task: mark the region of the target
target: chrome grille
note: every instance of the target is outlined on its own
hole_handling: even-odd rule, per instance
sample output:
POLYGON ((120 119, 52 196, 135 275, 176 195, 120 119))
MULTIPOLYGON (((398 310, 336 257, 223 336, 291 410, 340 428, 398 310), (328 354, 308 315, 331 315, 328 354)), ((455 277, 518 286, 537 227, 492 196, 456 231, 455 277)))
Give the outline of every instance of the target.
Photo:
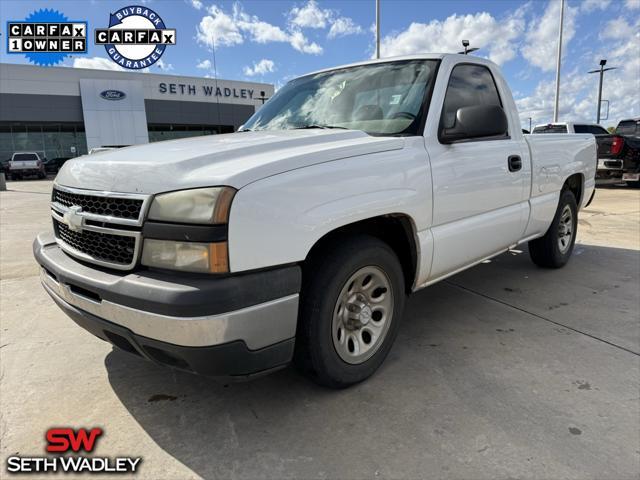
POLYGON ((54 231, 58 245, 68 254, 85 261, 120 270, 129 270, 135 267, 138 260, 141 246, 141 228, 150 196, 144 195, 73 189, 56 185, 53 190, 51 205, 54 231))
POLYGON ((139 219, 144 201, 138 198, 132 198, 114 197, 102 195, 73 193, 69 191, 61 189, 58 187, 53 189, 52 196, 52 201, 67 207, 74 206, 80 206, 84 212, 110 217, 128 219, 139 219))
POLYGON ((117 235, 85 230, 81 232, 75 232, 71 230, 63 223, 54 218, 54 230, 57 237, 75 250, 100 261, 126 266, 133 264, 136 249, 136 241, 135 237, 117 235))

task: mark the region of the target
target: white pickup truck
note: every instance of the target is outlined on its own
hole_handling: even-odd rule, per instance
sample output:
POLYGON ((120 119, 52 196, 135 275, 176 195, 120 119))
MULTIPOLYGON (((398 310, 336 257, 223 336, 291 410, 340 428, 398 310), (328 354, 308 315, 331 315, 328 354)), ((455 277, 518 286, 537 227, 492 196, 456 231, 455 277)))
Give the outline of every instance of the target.
POLYGON ((8 167, 11 180, 17 180, 22 178, 25 176, 35 175, 39 178, 42 179, 46 177, 45 167, 37 152, 17 152, 13 154, 8 167))
POLYGON ((427 54, 365 62, 309 74, 285 85, 235 133, 169 141, 121 149, 67 161, 57 176, 52 194, 53 233, 40 234, 33 244, 45 290, 76 323, 117 347, 168 366, 212 376, 246 377, 272 371, 294 362, 319 383, 338 389, 366 379, 380 366, 396 338, 407 295, 527 241, 532 260, 541 267, 559 268, 569 260, 575 242, 578 212, 593 194, 597 147, 593 135, 523 135, 513 97, 497 66, 486 60, 465 55, 427 54))

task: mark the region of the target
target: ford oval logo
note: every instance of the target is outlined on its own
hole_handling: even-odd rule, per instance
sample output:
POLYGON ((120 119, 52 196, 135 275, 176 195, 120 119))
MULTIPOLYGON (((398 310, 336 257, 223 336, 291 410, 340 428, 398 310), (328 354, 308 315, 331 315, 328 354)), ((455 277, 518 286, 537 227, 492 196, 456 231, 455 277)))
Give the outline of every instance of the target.
POLYGON ((105 90, 100 93, 100 97, 107 100, 120 100, 124 99, 127 95, 123 92, 118 90, 105 90))

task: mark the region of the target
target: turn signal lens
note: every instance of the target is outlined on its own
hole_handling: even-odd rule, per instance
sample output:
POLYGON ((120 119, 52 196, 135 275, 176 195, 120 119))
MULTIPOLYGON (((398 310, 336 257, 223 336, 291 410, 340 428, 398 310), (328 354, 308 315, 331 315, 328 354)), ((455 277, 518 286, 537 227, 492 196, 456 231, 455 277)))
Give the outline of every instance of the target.
POLYGON ((190 272, 211 273, 227 273, 229 270, 227 242, 207 243, 170 241, 153 239, 145 239, 144 242, 141 262, 144 266, 190 272))

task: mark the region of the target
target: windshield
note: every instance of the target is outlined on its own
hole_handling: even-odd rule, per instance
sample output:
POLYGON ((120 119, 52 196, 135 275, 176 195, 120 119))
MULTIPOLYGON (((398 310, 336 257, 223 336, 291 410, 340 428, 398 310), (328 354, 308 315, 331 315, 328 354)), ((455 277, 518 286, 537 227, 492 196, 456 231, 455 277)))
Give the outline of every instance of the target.
POLYGON ((633 135, 640 134, 640 121, 621 121, 616 128, 615 133, 625 135, 633 135))
POLYGON ((423 115, 427 114, 423 106, 426 93, 434 79, 437 60, 410 60, 352 67, 303 77, 293 80, 282 88, 259 110, 245 124, 243 130, 276 130, 310 128, 339 128, 361 130, 367 133, 376 135, 416 135, 423 115))
POLYGON ((534 134, 543 133, 567 133, 567 129, 566 125, 547 125, 545 126, 538 126, 534 128, 533 132, 534 134))
POLYGON ((38 160, 38 156, 36 154, 32 153, 19 153, 21 154, 16 154, 14 155, 12 160, 15 161, 36 161, 38 160))

